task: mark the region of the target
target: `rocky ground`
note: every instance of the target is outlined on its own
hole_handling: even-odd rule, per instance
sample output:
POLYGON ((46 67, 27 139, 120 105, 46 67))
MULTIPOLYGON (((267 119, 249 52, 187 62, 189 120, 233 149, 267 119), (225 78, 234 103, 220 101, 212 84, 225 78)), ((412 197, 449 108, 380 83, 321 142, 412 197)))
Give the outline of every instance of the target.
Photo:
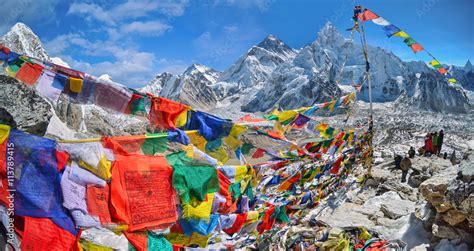
POLYGON ((389 159, 384 163, 374 166, 372 178, 363 187, 354 189, 344 195, 344 199, 339 198, 335 204, 320 211, 316 211, 318 219, 337 227, 362 226, 375 230, 390 239, 400 239, 407 243, 408 249, 419 250, 469 250, 474 246, 474 227, 473 223, 474 215, 474 202, 472 173, 474 166, 473 159, 463 161, 461 165, 452 165, 450 161, 435 156, 431 157, 417 157, 412 160, 413 168, 406 183, 401 183, 401 170, 393 170, 393 165, 389 159), (457 177, 460 170, 462 170, 462 176, 457 177))

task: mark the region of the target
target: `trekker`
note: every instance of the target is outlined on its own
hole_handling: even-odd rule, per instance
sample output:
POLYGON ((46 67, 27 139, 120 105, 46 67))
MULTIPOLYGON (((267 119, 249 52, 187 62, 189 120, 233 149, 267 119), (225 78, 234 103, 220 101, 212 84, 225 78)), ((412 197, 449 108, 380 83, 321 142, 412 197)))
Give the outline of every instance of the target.
POLYGON ((408 152, 409 158, 414 158, 415 154, 416 154, 415 149, 414 147, 410 147, 410 150, 408 152))
POLYGON ((431 133, 427 133, 427 135, 425 137, 425 144, 424 148, 425 152, 425 157, 427 154, 428 153, 433 153, 433 149, 432 138, 431 133))
POLYGON ((444 138, 444 130, 440 130, 439 133, 437 143, 437 147, 438 153, 436 154, 440 155, 443 142, 444 138))
POLYGON ((448 154, 447 152, 446 152, 444 152, 443 159, 445 159, 446 161, 448 154))
POLYGON ((453 152, 450 157, 450 162, 453 164, 451 165, 456 165, 456 152, 454 149, 453 152))
POLYGON ((437 132, 433 132, 435 133, 432 133, 432 137, 433 149, 433 154, 436 154, 437 156, 438 152, 438 136, 437 132))
POLYGON ((395 159, 395 169, 400 169, 400 164, 402 160, 402 156, 401 156, 397 154, 394 159, 395 159))
POLYGON ((412 166, 412 164, 408 156, 405 156, 403 160, 401 161, 400 166, 400 167, 402 171, 402 176, 401 183, 406 182, 406 177, 408 173, 412 166))

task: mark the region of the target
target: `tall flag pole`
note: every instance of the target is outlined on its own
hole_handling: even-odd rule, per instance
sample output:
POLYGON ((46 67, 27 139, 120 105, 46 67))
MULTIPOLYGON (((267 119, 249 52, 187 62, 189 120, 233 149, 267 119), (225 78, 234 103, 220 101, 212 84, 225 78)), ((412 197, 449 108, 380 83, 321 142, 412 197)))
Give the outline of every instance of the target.
POLYGON ((367 45, 364 28, 362 22, 360 22, 360 30, 359 27, 359 16, 362 12, 362 6, 358 5, 360 6, 355 6, 353 19, 354 23, 354 28, 361 33, 363 48, 363 52, 366 63, 365 75, 367 80, 369 92, 370 115, 369 120, 369 130, 370 136, 368 140, 369 147, 370 151, 369 156, 367 163, 368 170, 367 171, 367 175, 370 176, 372 171, 372 163, 373 147, 372 143, 373 135, 373 114, 372 91, 372 87, 370 75, 370 63, 368 53, 367 45))

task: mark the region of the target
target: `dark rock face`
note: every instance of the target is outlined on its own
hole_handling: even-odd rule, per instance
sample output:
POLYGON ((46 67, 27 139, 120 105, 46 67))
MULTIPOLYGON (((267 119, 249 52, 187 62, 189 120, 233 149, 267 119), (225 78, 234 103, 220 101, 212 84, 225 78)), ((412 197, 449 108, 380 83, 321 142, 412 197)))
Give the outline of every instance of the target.
POLYGON ((20 83, 14 79, 6 76, 0 76, 0 108, 2 110, 0 119, 10 123, 19 129, 36 135, 44 135, 48 126, 51 117, 53 113, 51 105, 36 92, 25 85, 20 83))

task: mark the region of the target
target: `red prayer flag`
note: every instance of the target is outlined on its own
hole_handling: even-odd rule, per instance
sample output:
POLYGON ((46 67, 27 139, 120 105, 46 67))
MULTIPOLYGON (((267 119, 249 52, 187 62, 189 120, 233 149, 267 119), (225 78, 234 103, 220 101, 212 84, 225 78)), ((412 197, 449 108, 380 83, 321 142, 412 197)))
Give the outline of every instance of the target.
POLYGON ((87 186, 87 209, 89 214, 95 216, 99 217, 101 223, 105 225, 112 223, 110 214, 108 200, 109 202, 109 187, 107 184, 104 188, 93 186, 87 186))
POLYGON ((447 73, 447 70, 444 68, 440 68, 436 70, 441 74, 443 74, 443 75, 447 73))
POLYGON ((341 157, 337 159, 335 163, 333 165, 330 171, 331 174, 338 174, 340 166, 341 166, 341 163, 343 158, 341 155, 341 157))
POLYGON ((420 44, 416 43, 414 44, 413 44, 410 46, 412 49, 414 53, 416 53, 420 51, 424 50, 424 49, 420 44))
POLYGON ((69 158, 69 154, 66 152, 64 152, 56 150, 56 154, 57 162, 58 162, 57 169, 60 171, 64 170, 65 167, 67 163, 69 158))
POLYGON ((147 232, 124 232, 124 234, 127 239, 133 246, 137 251, 147 251, 148 249, 148 237, 147 232))
POLYGON ((222 230, 225 232, 230 235, 232 235, 240 231, 245 223, 247 218, 247 213, 243 213, 241 214, 237 214, 235 220, 233 224, 230 228, 224 229, 222 230))
POLYGON ((73 249, 76 244, 76 236, 72 234, 68 231, 61 228, 54 223, 48 218, 42 218, 24 217, 24 232, 20 247, 22 251, 23 250, 69 250, 73 249))
POLYGON ((262 122, 267 120, 260 118, 253 118, 249 115, 248 114, 244 116, 237 121, 240 122, 262 122))
POLYGON ((188 106, 177 102, 160 97, 154 97, 152 100, 151 108, 149 116, 150 122, 153 125, 158 128, 168 129, 172 129, 176 128, 175 123, 180 114, 188 109, 188 106))
POLYGON ((257 148, 253 155, 252 154, 252 158, 260 158, 264 156, 265 150, 261 149, 262 148, 257 148))
POLYGON ((380 17, 371 11, 367 9, 366 10, 358 15, 359 20, 361 21, 365 21, 372 20, 380 17))
POLYGON ((22 82, 29 85, 34 85, 42 73, 43 68, 41 65, 28 62, 25 62, 16 74, 15 77, 16 78, 22 82))

